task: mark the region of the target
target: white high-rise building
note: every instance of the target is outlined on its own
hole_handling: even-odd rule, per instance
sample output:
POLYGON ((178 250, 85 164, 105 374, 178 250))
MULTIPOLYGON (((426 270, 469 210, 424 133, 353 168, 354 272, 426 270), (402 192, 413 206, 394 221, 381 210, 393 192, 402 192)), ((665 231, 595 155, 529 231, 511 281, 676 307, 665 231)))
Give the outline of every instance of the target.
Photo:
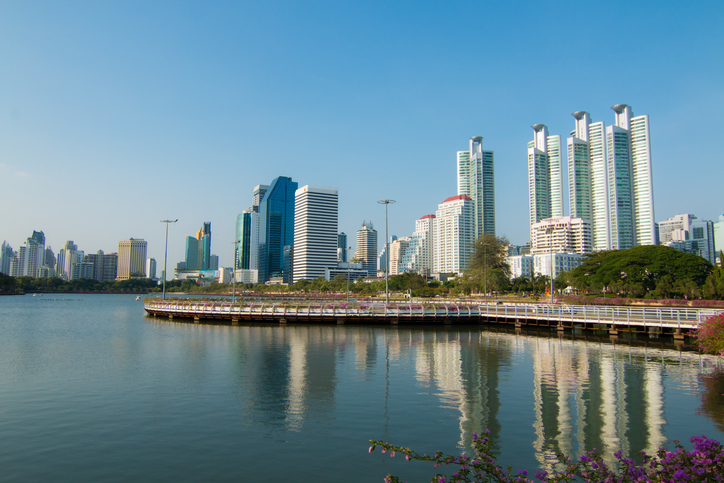
POLYGON ((433 233, 434 229, 435 215, 430 214, 424 216, 416 221, 416 227, 406 251, 401 260, 399 270, 402 272, 413 272, 422 274, 427 276, 433 271, 433 233))
MULTIPOLYGON (((591 225, 593 250, 627 249, 637 245, 653 244, 657 243, 654 217, 650 138, 648 116, 634 116, 630 106, 623 104, 612 106, 615 113, 615 125, 607 126, 602 122, 592 122, 590 114, 584 111, 573 112, 575 127, 567 141, 568 165, 568 176, 571 216, 589 221, 591 225)), ((544 125, 533 126, 536 133, 534 141, 530 142, 528 149, 530 218, 531 226, 545 218, 562 216, 562 214, 545 216, 547 190, 553 190, 558 176, 556 172, 545 165, 547 158, 545 148, 550 151, 551 139, 544 125)))
POLYGON ((151 279, 155 279, 156 277, 156 272, 157 264, 155 258, 148 258, 146 262, 146 274, 147 278, 151 279))
POLYGON ((530 226, 546 218, 563 216, 562 163, 561 137, 559 135, 549 136, 547 126, 539 123, 532 126, 534 130, 534 140, 528 143, 528 173, 530 226))
POLYGON ((459 195, 448 198, 437 207, 434 229, 434 246, 433 271, 437 273, 461 273, 466 269, 473 251, 473 244, 476 239, 474 217, 475 219, 474 204, 471 198, 465 195, 459 195))
POLYGON ((367 270, 367 276, 372 277, 376 276, 377 266, 377 233, 373 226, 372 222, 363 222, 361 229, 357 231, 357 246, 355 254, 355 258, 363 260, 362 265, 363 270, 367 270))
POLYGON ((72 265, 78 261, 78 246, 68 239, 58 253, 56 264, 56 272, 58 277, 67 281, 71 279, 72 269, 72 265))
POLYGON ((325 276, 325 269, 337 267, 338 221, 338 193, 337 189, 305 185, 295 191, 294 232, 293 282, 304 279, 309 280, 325 276))
POLYGON ((389 245, 389 258, 390 276, 398 275, 405 271, 401 267, 401 261, 409 247, 410 241, 413 239, 410 237, 400 237, 389 245))
POLYGON ((469 151, 457 151, 457 194, 470 197, 474 205, 475 235, 476 239, 484 234, 495 234, 495 204, 494 181, 494 152, 482 150, 482 136, 476 136, 469 139, 469 151))
POLYGON ((119 241, 118 256, 117 279, 124 280, 134 277, 145 278, 145 267, 147 247, 147 241, 140 239, 135 239, 131 238, 128 240, 119 241))

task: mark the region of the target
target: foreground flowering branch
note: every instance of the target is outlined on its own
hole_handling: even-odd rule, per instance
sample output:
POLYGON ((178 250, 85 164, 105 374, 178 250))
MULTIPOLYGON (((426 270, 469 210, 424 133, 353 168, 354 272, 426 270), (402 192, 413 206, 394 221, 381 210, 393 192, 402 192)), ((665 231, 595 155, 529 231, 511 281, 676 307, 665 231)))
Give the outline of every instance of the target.
MULTIPOLYGON (((382 453, 389 452, 390 456, 403 455, 408 462, 413 460, 433 462, 433 468, 452 465, 458 467, 453 475, 436 474, 430 481, 434 483, 477 482, 492 482, 503 483, 540 481, 548 483, 578 481, 587 481, 611 483, 638 482, 664 482, 668 483, 724 481, 724 447, 718 442, 701 435, 690 438, 695 447, 689 452, 676 440, 674 452, 662 448, 652 457, 642 452, 643 460, 639 466, 632 459, 624 458, 620 450, 615 455, 619 463, 615 469, 607 467, 600 455, 594 450, 583 455, 575 462, 561 454, 559 469, 549 472, 540 469, 532 480, 524 469, 514 472, 510 466, 504 471, 493 457, 493 445, 487 430, 484 436, 473 435, 474 456, 455 456, 437 452, 433 455, 420 454, 408 448, 398 447, 382 441, 370 441, 370 454, 380 445, 382 453)), ((400 479, 392 474, 384 478, 385 483, 399 483, 400 479)))

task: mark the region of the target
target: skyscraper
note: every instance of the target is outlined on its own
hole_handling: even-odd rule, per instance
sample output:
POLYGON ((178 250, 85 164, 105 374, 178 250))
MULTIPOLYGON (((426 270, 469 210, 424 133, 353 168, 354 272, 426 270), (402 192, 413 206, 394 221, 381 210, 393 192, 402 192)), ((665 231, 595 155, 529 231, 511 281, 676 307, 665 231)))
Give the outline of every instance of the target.
POLYGON ((538 123, 532 126, 534 133, 534 140, 528 143, 528 173, 530 226, 546 218, 563 216, 562 168, 561 145, 561 139, 559 135, 549 136, 547 126, 538 123))
MULTIPOLYGON (((630 106, 623 104, 618 104, 612 107, 615 113, 615 125, 607 126, 602 122, 592 123, 590 113, 583 111, 574 112, 575 127, 567 141, 568 165, 568 176, 571 216, 589 221, 591 225, 593 250, 627 249, 636 245, 657 244, 654 217, 650 138, 648 116, 634 116, 630 106)), ((529 144, 529 200, 531 208, 530 226, 546 218, 563 216, 555 213, 538 218, 539 208, 545 199, 544 192, 546 184, 552 186, 552 178, 557 176, 551 171, 546 179, 542 152, 538 147, 543 137, 550 139, 546 134, 539 136, 545 126, 535 124, 536 140, 529 144), (540 160, 540 165, 531 162, 540 160)))
POLYGON ((294 241, 294 213, 295 193, 299 184, 288 177, 279 177, 274 180, 266 191, 259 205, 260 226, 259 235, 259 261, 258 265, 259 275, 259 282, 265 282, 274 277, 281 277, 286 284, 290 282, 289 273, 284 272, 284 253, 285 247, 293 245, 294 241))
POLYGON ((475 238, 485 234, 495 234, 495 203, 494 180, 494 152, 482 150, 482 136, 475 136, 469 139, 469 151, 457 151, 457 195, 466 195, 472 200, 474 208, 475 238))
POLYGON ((209 270, 211 266, 211 222, 204 222, 202 226, 197 233, 195 237, 187 236, 186 239, 185 262, 187 270, 209 270))
POLYGON ((124 280, 134 277, 145 277, 145 267, 147 247, 147 242, 142 239, 131 239, 119 241, 118 254, 118 260, 117 279, 124 280))
POLYGON ((338 234, 337 254, 337 258, 339 262, 346 263, 348 262, 348 258, 347 247, 348 249, 347 240, 347 235, 343 232, 338 234))
POLYGON ((439 273, 461 273, 466 269, 473 250, 473 245, 475 241, 474 204, 470 197, 463 195, 459 195, 448 198, 438 205, 434 226, 434 246, 433 271, 439 273))
POLYGON ((325 276, 325 269, 337 267, 338 223, 338 193, 336 189, 305 185, 296 191, 295 197, 293 267, 293 281, 303 280, 312 280, 316 278, 325 276))
POLYGON ((70 280, 72 269, 72 264, 79 261, 77 256, 78 252, 78 246, 72 241, 68 239, 58 253, 56 267, 57 267, 56 272, 58 277, 66 281, 70 280))
POLYGON ((434 250, 433 238, 435 215, 430 214, 424 216, 416 221, 416 227, 408 246, 401 260, 399 270, 402 272, 415 272, 427 276, 433 271, 433 248, 434 250))
POLYGON ((4 240, 0 249, 0 273, 8 275, 10 274, 10 263, 14 256, 14 252, 11 246, 4 240))
POLYGON ((372 222, 364 221, 360 230, 357 231, 357 247, 355 257, 362 260, 362 269, 367 271, 367 276, 372 277, 376 276, 377 262, 377 233, 373 226, 372 222))

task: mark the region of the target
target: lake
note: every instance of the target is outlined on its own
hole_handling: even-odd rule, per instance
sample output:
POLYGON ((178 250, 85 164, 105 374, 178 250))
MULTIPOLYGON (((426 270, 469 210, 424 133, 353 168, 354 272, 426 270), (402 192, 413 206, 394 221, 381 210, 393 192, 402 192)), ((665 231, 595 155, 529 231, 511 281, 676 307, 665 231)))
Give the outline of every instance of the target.
POLYGON ((724 382, 719 359, 676 348, 672 341, 639 336, 636 341, 561 337, 554 331, 504 331, 483 326, 279 326, 265 323, 251 326, 199 325, 146 316, 141 302, 131 295, 46 294, 45 296, 0 296, 0 481, 98 481, 239 480, 380 482, 389 471, 408 481, 428 481, 435 471, 425 464, 368 452, 369 439, 382 439, 424 452, 467 450, 473 433, 489 429, 500 450, 499 462, 530 470, 553 463, 558 450, 574 456, 596 447, 610 460, 619 448, 631 455, 679 440, 702 434, 724 440, 724 382))

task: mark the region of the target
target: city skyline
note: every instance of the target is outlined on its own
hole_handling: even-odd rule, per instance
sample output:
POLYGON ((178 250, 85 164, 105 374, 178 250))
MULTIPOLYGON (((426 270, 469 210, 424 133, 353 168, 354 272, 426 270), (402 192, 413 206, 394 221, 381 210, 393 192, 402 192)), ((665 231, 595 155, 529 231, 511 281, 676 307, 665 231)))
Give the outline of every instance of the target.
POLYGON ((529 238, 524 147, 533 123, 545 122, 550 132, 566 136, 571 128, 570 113, 584 109, 609 124, 611 102, 627 103, 650 118, 656 222, 686 212, 714 221, 723 211, 716 184, 719 169, 716 123, 702 122, 707 112, 721 112, 724 69, 718 62, 723 7, 716 3, 696 10, 680 5, 614 3, 542 10, 532 2, 527 6, 547 18, 520 18, 520 6, 418 3, 415 7, 381 4, 252 5, 216 4, 199 8, 133 3, 68 8, 66 3, 9 1, 0 20, 0 52, 6 65, 0 115, 0 202, 6 208, 0 218, 0 237, 16 250, 33 230, 42 230, 56 252, 69 239, 87 253, 116 251, 119 239, 142 238, 148 242, 149 257, 163 259, 165 227, 159 220, 179 218, 169 231, 169 267, 184 259, 184 235, 196 232, 200 220, 212 221, 220 265, 231 266, 236 216, 248 206, 248 194, 254 186, 284 174, 303 184, 337 187, 339 194, 339 232, 354 233, 363 219, 381 226, 385 210, 375 202, 386 197, 398 201, 389 211, 389 235, 410 236, 419 218, 434 211, 439 202, 455 194, 455 153, 467 149, 464 140, 481 134, 486 148, 495 152, 496 233, 523 245, 529 238), (458 23, 473 12, 490 27, 481 34, 460 31, 458 23), (634 24, 637 40, 632 51, 631 35, 614 36, 611 24, 634 24), (588 39, 575 37, 566 26, 585 25, 588 39), (534 43, 552 51, 549 56, 530 56, 534 43), (566 56, 576 45, 585 45, 585 55, 566 56), (569 73, 575 71, 592 73, 585 83, 569 73), (468 69, 464 76, 449 75, 463 65, 468 69), (538 71, 534 86, 528 72, 538 71), (58 214, 56 206, 73 207, 58 214))

